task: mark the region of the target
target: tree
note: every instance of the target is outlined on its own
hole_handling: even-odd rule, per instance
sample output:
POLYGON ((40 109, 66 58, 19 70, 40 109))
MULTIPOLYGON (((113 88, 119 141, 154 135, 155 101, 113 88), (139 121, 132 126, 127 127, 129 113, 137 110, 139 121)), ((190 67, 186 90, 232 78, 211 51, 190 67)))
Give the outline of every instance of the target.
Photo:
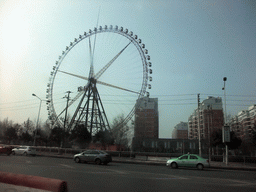
POLYGON ((95 142, 99 141, 103 146, 104 147, 108 144, 114 144, 114 140, 110 132, 107 130, 103 131, 101 130, 95 134, 94 141, 95 142))
POLYGON ((8 142, 9 143, 14 140, 18 139, 17 132, 17 130, 15 128, 12 127, 8 128, 5 132, 5 136, 8 142))
POLYGON ((28 134, 32 134, 35 128, 34 125, 34 124, 28 117, 27 122, 26 120, 23 124, 25 130, 28 134))
POLYGON ((21 135, 20 139, 25 142, 29 142, 34 140, 33 139, 31 135, 26 131, 27 132, 23 132, 21 135))
POLYGON ((126 146, 127 147, 129 142, 129 138, 130 128, 127 124, 123 124, 124 120, 124 115, 119 115, 121 116, 116 117, 113 121, 112 127, 110 131, 115 143, 115 144, 120 145, 126 146))
POLYGON ((45 145, 43 144, 47 145, 48 141, 48 139, 47 135, 45 131, 41 129, 38 129, 37 132, 37 137, 36 142, 39 143, 41 144, 39 145, 45 145))
POLYGON ((51 125, 49 121, 46 121, 43 126, 44 128, 45 133, 48 139, 50 137, 51 131, 51 125))
POLYGON ((63 129, 59 127, 54 127, 51 131, 49 139, 54 142, 59 146, 60 146, 62 139, 62 137, 63 129))
POLYGON ((7 131, 8 128, 12 127, 13 122, 8 120, 8 118, 7 118, 2 121, 4 122, 1 122, 0 127, 0 131, 2 136, 4 136, 6 131, 7 131))
POLYGON ((242 140, 236 136, 235 132, 233 131, 231 131, 230 134, 230 141, 228 144, 227 142, 229 149, 237 149, 241 146, 242 142, 242 140))
POLYGON ((81 124, 76 126, 75 127, 71 132, 70 139, 70 140, 76 143, 81 147, 84 148, 86 144, 88 144, 91 140, 91 135, 87 129, 85 125, 81 124))
MULTIPOLYGON (((211 142, 212 146, 218 146, 222 148, 226 147, 225 146, 223 142, 222 141, 222 129, 218 129, 214 131, 211 136, 211 142)), ((227 143, 227 144, 230 150, 231 149, 236 149, 241 145, 242 141, 241 139, 237 137, 234 131, 231 131, 230 134, 230 142, 227 143)))

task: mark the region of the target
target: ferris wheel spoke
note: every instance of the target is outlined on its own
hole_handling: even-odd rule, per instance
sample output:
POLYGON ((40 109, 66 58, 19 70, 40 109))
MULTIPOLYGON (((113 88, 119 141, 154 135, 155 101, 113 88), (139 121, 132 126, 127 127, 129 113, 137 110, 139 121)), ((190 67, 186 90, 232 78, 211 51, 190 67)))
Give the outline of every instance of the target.
POLYGON ((116 56, 103 67, 95 76, 95 79, 99 79, 102 74, 106 71, 108 67, 110 67, 113 62, 117 59, 126 48, 130 45, 131 41, 116 55, 116 56))
POLYGON ((76 77, 81 78, 79 79, 89 80, 89 78, 82 76, 74 74, 67 72, 59 70, 57 71, 59 72, 70 75, 76 77))
POLYGON ((138 94, 141 94, 138 92, 134 91, 120 87, 106 83, 101 81, 97 81, 97 83, 111 87, 126 91, 138 94))
POLYGON ((89 36, 89 44, 90 58, 90 67, 89 78, 93 77, 94 73, 93 59, 93 55, 91 47, 91 43, 90 38, 89 36))

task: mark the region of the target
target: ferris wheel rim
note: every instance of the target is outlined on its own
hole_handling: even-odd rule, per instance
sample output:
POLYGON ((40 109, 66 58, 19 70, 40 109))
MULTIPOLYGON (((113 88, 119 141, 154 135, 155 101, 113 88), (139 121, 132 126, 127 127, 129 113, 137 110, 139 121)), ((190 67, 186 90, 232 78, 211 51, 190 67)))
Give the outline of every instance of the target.
MULTIPOLYGON (((55 77, 59 70, 60 65, 61 66, 62 62, 71 50, 79 43, 87 38, 97 34, 98 33, 115 33, 123 36, 131 41, 138 51, 140 55, 142 67, 143 67, 143 78, 141 83, 141 87, 139 92, 137 100, 143 97, 147 92, 147 96, 148 96, 148 92, 146 91, 147 87, 151 88, 151 84, 148 84, 149 79, 149 67, 151 67, 150 56, 148 55, 148 51, 142 43, 141 39, 139 39, 137 35, 133 35, 132 31, 129 32, 128 29, 124 29, 123 27, 118 28, 118 26, 115 26, 115 28, 111 25, 108 27, 106 24, 104 28, 101 27, 101 26, 97 29, 98 28, 94 28, 94 30, 89 29, 89 33, 85 32, 84 33, 83 35, 79 35, 79 38, 75 38, 73 42, 70 42, 70 45, 66 47, 65 51, 62 51, 62 54, 56 62, 52 72, 47 85, 47 91, 46 98, 50 101, 47 108, 48 110, 48 119, 52 118, 51 121, 54 121, 59 125, 63 124, 59 118, 59 117, 54 106, 53 92, 55 77)), ((129 113, 126 116, 124 120, 126 123, 131 119, 135 112, 136 104, 136 102, 133 107, 129 113)), ((153 71, 150 69, 151 71, 150 75, 153 71)))

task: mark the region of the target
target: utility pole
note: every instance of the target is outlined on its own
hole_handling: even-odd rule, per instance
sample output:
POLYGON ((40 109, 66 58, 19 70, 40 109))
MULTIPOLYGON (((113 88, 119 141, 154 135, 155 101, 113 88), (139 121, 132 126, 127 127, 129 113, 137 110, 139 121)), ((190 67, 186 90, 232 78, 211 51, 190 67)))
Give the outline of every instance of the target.
MULTIPOLYGON (((210 136, 211 136, 210 121, 210 115, 212 112, 212 106, 208 105, 208 115, 207 113, 208 119, 208 135, 209 149, 209 153, 208 151, 209 155, 209 161, 211 161, 211 141, 210 136)), ((212 126, 212 123, 211 124, 212 126)))
POLYGON ((38 114, 36 127, 35 132, 34 140, 33 145, 36 146, 36 140, 38 128, 39 118, 41 109, 41 105, 43 100, 35 94, 34 93, 31 95, 37 97, 40 101, 39 110, 38 114))
POLYGON ((64 97, 65 98, 67 98, 66 111, 65 111, 64 126, 63 131, 64 129, 63 133, 64 132, 63 138, 62 136, 61 149, 63 146, 64 141, 65 143, 66 129, 66 124, 67 118, 68 104, 70 99, 70 95, 71 91, 69 91, 65 92, 69 95, 64 97))
POLYGON ((200 120, 200 94, 198 94, 198 133, 199 147, 199 155, 201 158, 201 135, 200 120))
POLYGON ((63 97, 66 98, 67 98, 66 110, 65 113, 64 126, 64 130, 66 130, 66 121, 67 117, 68 105, 70 99, 70 95, 71 91, 67 91, 68 95, 68 96, 63 97))

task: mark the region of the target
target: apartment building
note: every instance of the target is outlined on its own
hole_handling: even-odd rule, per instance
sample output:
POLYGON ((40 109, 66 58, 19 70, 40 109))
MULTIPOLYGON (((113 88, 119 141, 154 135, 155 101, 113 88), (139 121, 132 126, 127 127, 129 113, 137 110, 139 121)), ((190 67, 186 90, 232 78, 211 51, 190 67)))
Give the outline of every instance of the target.
POLYGON ((222 103, 222 99, 219 97, 214 97, 210 96, 206 99, 201 103, 200 102, 199 113, 197 108, 188 119, 188 138, 191 139, 198 139, 199 134, 198 133, 199 131, 198 126, 199 124, 200 128, 201 139, 208 139, 213 131, 222 128, 224 124, 224 119, 222 103))
POLYGON ((139 138, 158 138, 159 136, 159 127, 158 98, 154 98, 144 97, 137 100, 137 106, 135 112, 135 120, 134 133, 134 137, 139 138))
POLYGON ((234 117, 233 117, 229 123, 231 127, 231 130, 235 132, 237 136, 241 138, 242 140, 246 140, 250 138, 251 138, 253 130, 256 126, 256 105, 253 105, 249 107, 248 110, 243 110, 238 113, 239 114, 234 117))
POLYGON ((188 139, 188 122, 181 122, 175 126, 172 132, 172 139, 188 139))

